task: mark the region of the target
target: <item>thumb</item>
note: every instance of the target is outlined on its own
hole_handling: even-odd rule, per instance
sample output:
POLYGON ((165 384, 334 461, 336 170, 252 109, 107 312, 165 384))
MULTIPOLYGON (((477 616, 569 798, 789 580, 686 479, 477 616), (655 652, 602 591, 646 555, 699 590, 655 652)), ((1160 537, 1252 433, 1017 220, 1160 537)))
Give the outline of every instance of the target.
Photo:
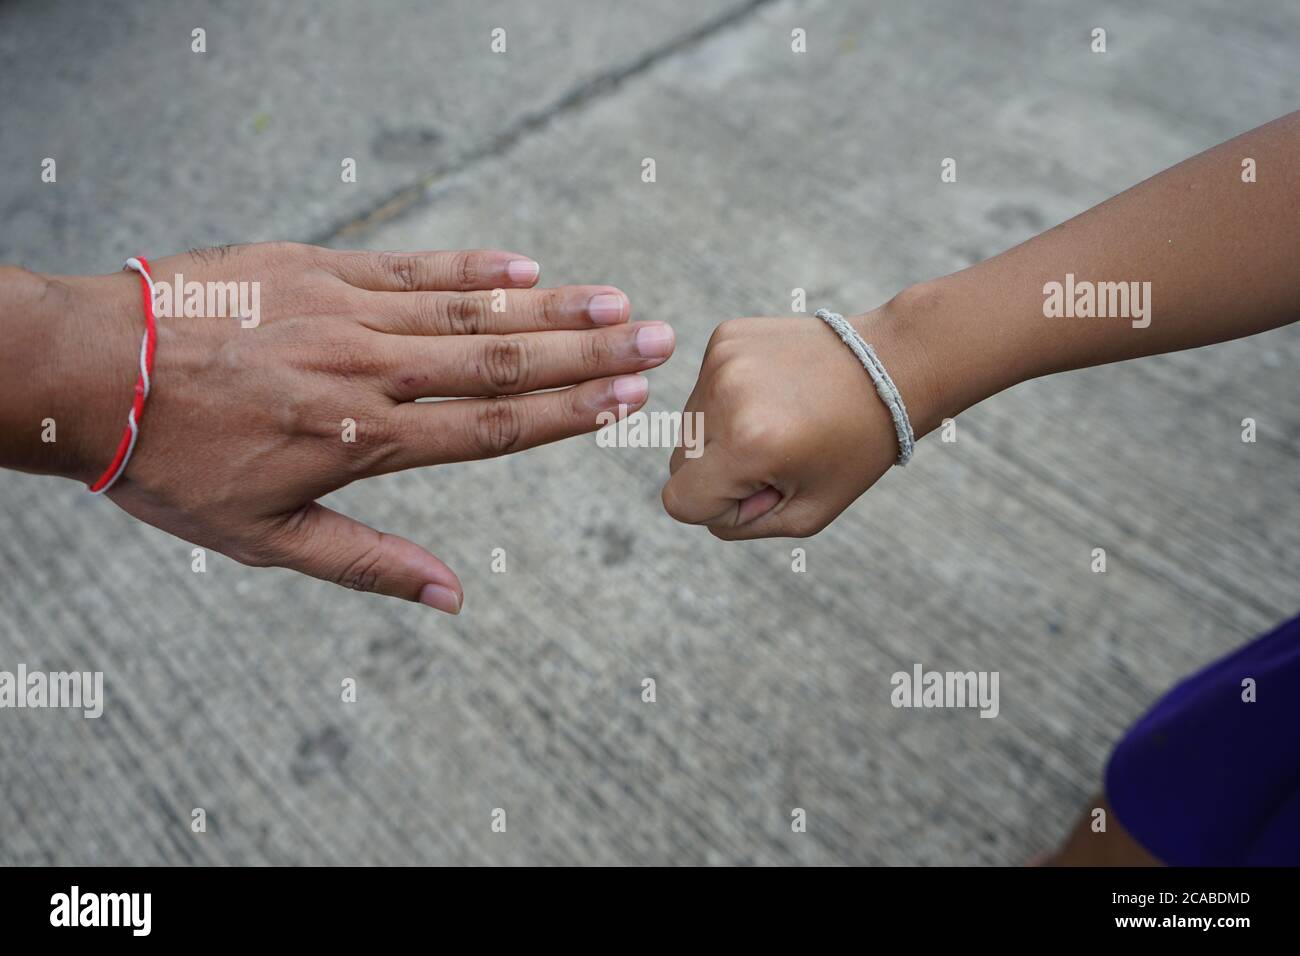
POLYGON ((734 526, 747 522, 764 514, 781 502, 783 495, 766 480, 767 471, 757 467, 755 460, 737 457, 717 442, 706 444, 701 457, 686 460, 672 473, 661 494, 663 506, 670 516, 681 522, 691 524, 734 526))
POLYGON ((275 549, 273 564, 360 591, 372 592, 419 602, 451 614, 459 614, 463 602, 462 585, 454 573, 440 560, 423 548, 402 537, 381 532, 317 503, 313 503, 292 516, 283 527, 275 549))

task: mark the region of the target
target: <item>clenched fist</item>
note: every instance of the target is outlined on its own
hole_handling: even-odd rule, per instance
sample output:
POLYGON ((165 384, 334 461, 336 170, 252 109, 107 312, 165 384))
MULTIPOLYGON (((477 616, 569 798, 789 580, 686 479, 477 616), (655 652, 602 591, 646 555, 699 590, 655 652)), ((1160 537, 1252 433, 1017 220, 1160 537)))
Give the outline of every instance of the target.
MULTIPOLYGON (((666 512, 681 522, 705 525, 719 538, 733 540, 778 536, 804 537, 816 534, 877 480, 897 459, 898 445, 892 420, 862 365, 831 328, 815 317, 735 319, 719 325, 708 344, 698 381, 684 411, 701 413, 705 443, 702 455, 690 459, 679 446, 674 452, 662 498, 666 512)), ((905 335, 908 324, 890 304, 875 312, 848 319, 876 351, 902 394, 918 438, 933 427, 924 355, 905 335)))

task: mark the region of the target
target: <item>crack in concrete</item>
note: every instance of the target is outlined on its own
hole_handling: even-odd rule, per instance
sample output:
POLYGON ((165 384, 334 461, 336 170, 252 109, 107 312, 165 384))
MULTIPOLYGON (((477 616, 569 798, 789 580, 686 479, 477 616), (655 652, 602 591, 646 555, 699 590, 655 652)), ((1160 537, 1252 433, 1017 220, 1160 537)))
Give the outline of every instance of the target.
POLYGON ((522 115, 516 122, 474 147, 423 174, 416 181, 393 192, 368 211, 349 217, 307 241, 320 245, 364 234, 418 206, 428 199, 428 191, 438 180, 462 172, 480 161, 500 155, 527 136, 548 126, 552 120, 581 108, 615 91, 630 79, 649 70, 664 60, 709 39, 779 0, 747 0, 712 19, 619 67, 607 70, 573 87, 543 109, 522 115))

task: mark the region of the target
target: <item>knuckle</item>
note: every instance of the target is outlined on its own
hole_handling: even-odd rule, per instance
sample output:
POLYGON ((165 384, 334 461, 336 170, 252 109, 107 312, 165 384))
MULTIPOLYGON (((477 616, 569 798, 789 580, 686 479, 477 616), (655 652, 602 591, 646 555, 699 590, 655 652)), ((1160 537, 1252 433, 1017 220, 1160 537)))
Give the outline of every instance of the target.
MULTIPOLYGON (((355 441, 347 443, 346 447, 354 453, 353 457, 359 459, 359 463, 366 472, 377 469, 390 455, 399 444, 399 439, 392 421, 388 416, 371 413, 359 412, 347 417, 356 423, 355 441)), ((331 437, 335 437, 339 434, 337 427, 331 437)))
POLYGON ((320 251, 320 247, 300 242, 286 241, 277 241, 272 244, 274 254, 287 259, 296 259, 303 260, 315 258, 320 251))
POLYGON ((340 376, 346 376, 363 370, 365 359, 361 354, 354 353, 353 349, 346 343, 338 340, 327 340, 321 342, 319 348, 319 358, 322 369, 331 375, 340 376))
POLYGON ((713 331, 710 335, 705 347, 705 356, 704 361, 706 364, 713 359, 720 344, 723 340, 723 327, 720 323, 713 331))
POLYGON ((380 369, 381 361, 375 351, 364 342, 359 342, 349 335, 330 335, 321 337, 313 345, 311 366, 329 375, 344 378, 360 375, 373 375, 380 369))
POLYGON ((710 348, 722 343, 736 339, 742 335, 743 319, 730 319, 724 321, 717 326, 711 336, 709 343, 710 348))
POLYGON ((400 291, 416 291, 419 287, 419 279, 417 261, 414 257, 402 253, 384 252, 378 254, 378 266, 381 273, 400 291))
POLYGON ((579 357, 580 367, 587 377, 596 377, 609 367, 612 351, 608 337, 597 333, 587 333, 582 335, 579 341, 579 357))
POLYGON ((519 338, 512 336, 503 336, 488 343, 485 347, 483 362, 483 373, 487 383, 493 390, 503 393, 516 390, 525 379, 527 362, 524 344, 519 338))
POLYGON ((353 590, 368 592, 375 591, 379 582, 383 565, 382 534, 379 539, 359 554, 349 559, 336 573, 333 579, 335 583, 353 590))
POLYGON ((559 290, 552 289, 543 294, 538 305, 538 311, 541 324, 547 327, 559 326, 564 318, 565 307, 564 297, 559 290))
POLYGON ((473 442, 482 457, 495 457, 517 450, 522 432, 521 416, 515 401, 507 398, 501 398, 488 401, 475 420, 473 442))
POLYGON ((299 396, 286 394, 274 409, 275 423, 283 434, 296 437, 314 433, 319 424, 320 415, 311 403, 299 396))
POLYGON ((720 367, 724 364, 735 361, 744 354, 745 345, 741 340, 734 338, 728 338, 711 344, 706 353, 705 363, 712 368, 720 367))
POLYGON ((412 296, 402 297, 393 311, 402 324, 403 330, 417 334, 446 334, 449 330, 449 320, 446 306, 435 293, 424 292, 412 296))
POLYGON ((473 296, 463 295, 455 295, 444 300, 444 321, 442 325, 448 334, 459 335, 475 335, 483 333, 485 329, 485 319, 483 303, 473 296))
POLYGON ((476 254, 462 251, 454 254, 451 263, 451 272, 454 282, 465 289, 478 284, 482 271, 476 254))
POLYGON ((733 359, 728 361, 717 361, 712 369, 712 374, 710 378, 710 386, 716 392, 727 394, 732 394, 743 391, 755 380, 751 375, 749 369, 743 361, 733 359))
POLYGON ((272 258, 287 259, 291 258, 301 249, 301 244, 283 240, 277 240, 258 245, 260 249, 268 256, 272 258))
POLYGON ((595 431, 601 427, 600 422, 587 400, 582 397, 583 390, 575 387, 560 392, 557 405, 559 422, 567 423, 570 428, 588 431, 595 431))
POLYGON ((753 414, 742 414, 731 422, 729 437, 736 447, 748 453, 765 453, 779 444, 779 428, 769 417, 753 414))

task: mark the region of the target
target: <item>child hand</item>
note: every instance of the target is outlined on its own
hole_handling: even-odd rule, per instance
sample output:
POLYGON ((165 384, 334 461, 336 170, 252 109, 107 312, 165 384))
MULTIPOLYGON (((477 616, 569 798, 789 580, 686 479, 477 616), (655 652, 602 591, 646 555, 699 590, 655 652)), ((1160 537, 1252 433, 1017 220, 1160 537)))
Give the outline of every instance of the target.
MULTIPOLYGON (((708 344, 697 384, 684 410, 702 414, 703 453, 692 459, 681 446, 674 450, 662 499, 666 512, 681 522, 706 525, 714 535, 727 541, 777 536, 804 537, 818 533, 895 463, 899 449, 892 419, 861 363, 830 327, 815 317, 737 319, 720 324, 708 344)), ((919 350, 905 341, 903 324, 885 319, 888 306, 873 313, 848 319, 874 348, 901 392, 918 437, 930 428, 924 360, 919 350)))

